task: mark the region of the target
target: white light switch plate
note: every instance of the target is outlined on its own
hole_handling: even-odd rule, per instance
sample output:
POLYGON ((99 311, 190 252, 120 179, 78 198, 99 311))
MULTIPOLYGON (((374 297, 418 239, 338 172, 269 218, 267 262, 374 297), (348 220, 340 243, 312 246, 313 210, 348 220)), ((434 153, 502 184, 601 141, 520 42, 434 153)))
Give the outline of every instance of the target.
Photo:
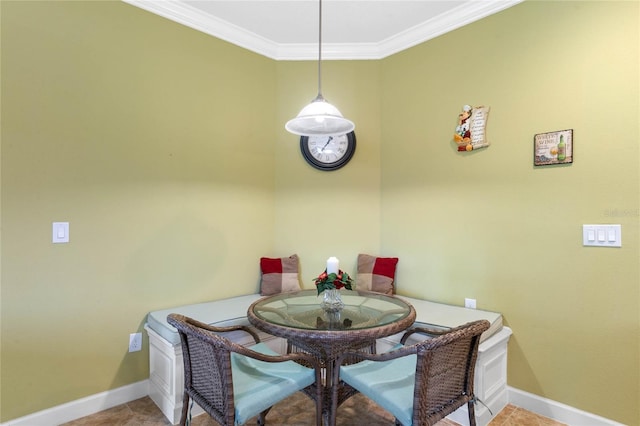
POLYGON ((52 243, 69 243, 69 222, 53 222, 52 231, 52 243))
POLYGON ((585 224, 583 227, 583 246, 608 247, 621 247, 621 225, 617 224, 585 224))

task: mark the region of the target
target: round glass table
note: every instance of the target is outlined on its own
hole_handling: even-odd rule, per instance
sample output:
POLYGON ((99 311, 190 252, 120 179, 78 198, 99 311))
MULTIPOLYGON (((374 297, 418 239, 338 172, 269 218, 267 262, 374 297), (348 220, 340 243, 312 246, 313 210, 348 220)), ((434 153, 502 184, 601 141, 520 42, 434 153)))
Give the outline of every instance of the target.
MULTIPOLYGON (((410 327, 415 322, 416 312, 412 305, 399 298, 374 292, 341 290, 340 294, 345 307, 339 310, 326 310, 321 306, 322 295, 318 296, 316 290, 304 290, 265 297, 253 303, 249 308, 247 314, 249 322, 257 328, 267 333, 287 339, 288 343, 288 351, 300 350, 314 355, 325 369, 324 394, 323 408, 326 418, 332 418, 327 411, 331 408, 330 398, 332 385, 331 380, 334 362, 339 355, 346 351, 355 350, 375 351, 376 339, 399 333, 410 327)), ((339 404, 350 396, 339 389, 339 404)), ((314 393, 309 390, 308 395, 313 397, 314 393)))
MULTIPOLYGON (((410 304, 396 297, 373 292, 341 290, 340 295, 345 306, 339 310, 326 310, 321 306, 322 297, 314 290, 303 290, 295 292, 283 293, 263 298, 252 304, 248 311, 249 319, 256 327, 273 329, 274 334, 289 338, 288 334, 298 335, 305 332, 321 332, 315 336, 322 339, 326 335, 345 334, 344 332, 373 331, 377 334, 381 331, 377 328, 390 326, 394 329, 392 335, 398 327, 401 331, 413 322, 406 324, 411 317, 415 317, 415 312, 410 304)), ((378 337, 389 335, 384 333, 378 337)))

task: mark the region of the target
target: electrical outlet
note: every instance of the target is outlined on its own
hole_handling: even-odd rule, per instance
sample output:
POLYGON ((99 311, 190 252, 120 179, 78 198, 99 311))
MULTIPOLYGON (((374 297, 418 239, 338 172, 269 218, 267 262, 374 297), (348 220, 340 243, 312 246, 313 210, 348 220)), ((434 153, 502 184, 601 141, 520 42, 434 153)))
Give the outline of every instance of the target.
POLYGON ((142 347, 142 333, 131 333, 129 339, 129 352, 141 351, 142 347))
POLYGON ((467 308, 476 309, 476 299, 465 298, 465 307, 467 308))

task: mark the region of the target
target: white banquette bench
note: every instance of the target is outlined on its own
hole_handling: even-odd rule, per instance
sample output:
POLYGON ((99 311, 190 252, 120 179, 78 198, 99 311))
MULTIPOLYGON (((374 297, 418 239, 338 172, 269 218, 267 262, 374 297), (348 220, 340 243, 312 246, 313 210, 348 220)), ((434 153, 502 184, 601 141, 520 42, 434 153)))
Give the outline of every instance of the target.
MULTIPOLYGON (((205 323, 218 326, 241 325, 250 325, 246 317, 248 307, 255 301, 262 297, 258 294, 248 295, 155 311, 148 314, 145 326, 149 339, 149 360, 150 364, 149 395, 172 424, 177 424, 180 419, 184 381, 182 352, 179 336, 175 328, 169 325, 166 320, 168 313, 178 313, 191 317, 205 323)), ((434 327, 454 327, 474 320, 487 319, 492 326, 482 335, 475 374, 475 392, 480 401, 475 410, 478 425, 485 426, 507 403, 506 375, 507 371, 507 346, 511 333, 510 328, 502 326, 502 315, 497 313, 442 304, 401 296, 397 296, 406 300, 414 306, 417 315, 415 325, 434 327)), ((260 340, 279 353, 286 353, 286 340, 260 332, 260 340)), ((402 335, 402 333, 377 340, 377 352, 385 351, 398 343, 402 335)), ((466 405, 449 416, 450 419, 464 425, 469 424, 466 405)), ((244 345, 252 343, 252 338, 242 331, 225 336, 244 345)), ((194 405, 192 415, 203 413, 200 407, 194 405)))

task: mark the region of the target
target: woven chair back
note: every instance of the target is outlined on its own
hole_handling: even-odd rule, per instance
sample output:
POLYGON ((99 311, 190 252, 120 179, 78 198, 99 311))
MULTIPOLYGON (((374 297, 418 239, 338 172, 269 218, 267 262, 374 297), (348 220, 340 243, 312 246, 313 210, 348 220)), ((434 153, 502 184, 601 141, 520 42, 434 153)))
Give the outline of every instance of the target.
POLYGON ((176 327, 181 337, 185 372, 184 376, 186 393, 198 404, 217 422, 224 425, 233 425, 235 413, 231 363, 231 354, 228 347, 232 344, 228 339, 202 329, 190 323, 188 318, 172 314, 168 320, 170 324, 176 327))
POLYGON ((446 334, 417 344, 417 360, 415 381, 413 421, 415 425, 431 425, 445 417, 474 398, 473 391, 474 374, 480 336, 489 326, 488 321, 476 321, 446 334))

